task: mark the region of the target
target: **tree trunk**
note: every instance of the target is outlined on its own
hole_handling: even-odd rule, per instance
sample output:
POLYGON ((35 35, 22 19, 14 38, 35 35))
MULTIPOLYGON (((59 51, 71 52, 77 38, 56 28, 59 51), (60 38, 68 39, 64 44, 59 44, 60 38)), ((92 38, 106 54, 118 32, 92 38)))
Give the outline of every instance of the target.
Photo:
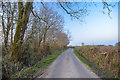
POLYGON ((43 44, 45 44, 46 40, 46 36, 48 28, 47 30, 47 26, 46 25, 45 31, 43 37, 43 44))
MULTIPOLYGON (((3 34, 4 34, 4 49, 5 49, 5 55, 7 55, 8 54, 8 36, 9 36, 9 31, 10 31, 11 24, 10 24, 10 10, 7 10, 7 26, 5 28, 4 19, 3 16, 4 16, 4 9, 3 9, 4 6, 2 2, 3 15, 2 15, 2 28, 3 28, 3 34), (6 28, 6 29, 5 29, 6 28)), ((10 2, 7 3, 7 8, 10 8, 11 9, 11 5, 10 5, 10 2)))
POLYGON ((33 7, 32 4, 34 3, 30 2, 26 2, 25 7, 23 7, 23 3, 22 2, 18 2, 18 13, 19 11, 18 19, 18 23, 16 29, 15 36, 14 37, 14 41, 12 45, 11 52, 11 57, 12 55, 13 59, 18 59, 16 58, 18 54, 19 56, 19 51, 23 42, 24 35, 26 28, 27 30, 27 25, 29 18, 31 12, 33 7))
POLYGON ((14 1, 14 8, 12 12, 11 25, 11 46, 13 42, 13 25, 14 27, 13 21, 14 15, 16 4, 14 1))
POLYGON ((42 38, 39 38, 39 43, 38 47, 40 47, 41 46, 42 38))

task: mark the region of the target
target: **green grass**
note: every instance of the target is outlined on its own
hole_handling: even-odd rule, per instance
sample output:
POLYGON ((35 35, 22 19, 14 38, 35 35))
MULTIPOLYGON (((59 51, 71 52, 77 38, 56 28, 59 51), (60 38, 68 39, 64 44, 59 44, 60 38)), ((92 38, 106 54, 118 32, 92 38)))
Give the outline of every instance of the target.
POLYGON ((91 66, 91 65, 85 58, 80 55, 78 51, 74 48, 74 54, 85 64, 92 70, 94 71, 94 70, 91 66))
POLYGON ((62 50, 62 51, 58 51, 56 54, 49 55, 48 57, 41 60, 40 62, 37 63, 36 65, 32 66, 33 67, 27 68, 27 69, 23 69, 23 70, 21 70, 20 72, 16 73, 16 74, 11 76, 11 78, 33 78, 37 76, 39 76, 35 74, 41 74, 44 71, 44 69, 46 69, 61 53, 68 49, 62 50), (35 75, 36 75, 36 76, 35 75))
POLYGON ((0 61, 2 61, 2 57, 0 57, 0 61))
MULTIPOLYGON (((95 62, 92 62, 92 64, 89 61, 88 62, 86 58, 83 57, 79 54, 79 52, 77 51, 77 49, 74 48, 74 53, 83 63, 85 63, 92 71, 95 72, 98 76, 102 78, 102 77, 105 78, 105 77, 112 78, 114 77, 114 74, 111 74, 110 71, 107 70, 104 70, 100 67, 100 65, 98 65, 95 62), (94 68, 92 66, 94 66, 94 68), (96 68, 95 70, 94 68, 96 68), (96 70, 97 69, 97 70, 96 70), (102 73, 102 74, 101 74, 102 73)), ((87 51, 86 51, 87 52, 87 51)))
MULTIPOLYGON (((86 59, 80 55, 78 51, 74 48, 74 54, 85 64, 94 72, 97 74, 100 74, 94 69, 93 69, 89 61, 86 60, 88 59, 86 59)), ((99 67, 98 65, 97 67, 99 67)))

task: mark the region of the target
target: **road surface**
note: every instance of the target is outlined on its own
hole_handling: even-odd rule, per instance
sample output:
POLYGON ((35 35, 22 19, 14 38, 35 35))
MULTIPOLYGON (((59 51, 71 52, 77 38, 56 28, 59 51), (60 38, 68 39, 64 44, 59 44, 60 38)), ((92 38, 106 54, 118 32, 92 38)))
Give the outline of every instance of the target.
POLYGON ((89 68, 76 57, 73 52, 73 49, 69 48, 71 49, 69 49, 61 54, 48 68, 43 75, 42 75, 37 78, 99 78, 96 74, 92 72, 89 68))

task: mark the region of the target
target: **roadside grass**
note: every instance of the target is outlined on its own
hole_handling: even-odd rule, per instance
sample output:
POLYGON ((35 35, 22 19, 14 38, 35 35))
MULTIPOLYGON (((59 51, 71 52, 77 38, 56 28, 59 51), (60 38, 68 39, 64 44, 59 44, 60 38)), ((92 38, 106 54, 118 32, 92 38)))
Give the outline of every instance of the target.
POLYGON ((99 69, 99 66, 97 66, 93 65, 95 66, 91 65, 91 64, 88 60, 81 55, 80 55, 78 51, 74 48, 74 53, 80 60, 82 62, 86 65, 94 72, 100 77, 98 74, 100 73, 96 71, 95 68, 98 67, 99 69))
POLYGON ((113 47, 112 49, 114 50, 108 49, 111 47, 104 47, 106 48, 102 47, 97 46, 99 47, 89 46, 91 47, 87 46, 82 46, 84 47, 75 47, 74 50, 74 54, 84 63, 94 72, 101 78, 117 78, 116 75, 117 77, 117 72, 112 72, 112 70, 115 71, 117 71, 117 65, 114 65, 118 63, 114 63, 112 60, 116 59, 114 55, 116 55, 115 52, 116 48, 115 51, 113 47), (102 50, 104 52, 103 50, 107 49, 112 51, 108 52, 109 54, 109 58, 105 58, 107 57, 105 55, 101 55, 99 51, 102 50), (112 62, 110 63, 112 64, 106 63, 108 59, 112 62), (110 53, 111 52, 111 55, 110 53))
POLYGON ((35 78, 43 73, 44 70, 57 58, 60 54, 68 49, 67 47, 67 49, 59 51, 54 54, 50 55, 43 59, 35 65, 26 69, 24 69, 14 75, 11 76, 11 78, 35 78))
POLYGON ((2 57, 0 57, 0 61, 2 61, 2 57))
POLYGON ((93 70, 90 63, 83 57, 80 55, 78 51, 74 48, 74 54, 84 63, 91 69, 93 70))

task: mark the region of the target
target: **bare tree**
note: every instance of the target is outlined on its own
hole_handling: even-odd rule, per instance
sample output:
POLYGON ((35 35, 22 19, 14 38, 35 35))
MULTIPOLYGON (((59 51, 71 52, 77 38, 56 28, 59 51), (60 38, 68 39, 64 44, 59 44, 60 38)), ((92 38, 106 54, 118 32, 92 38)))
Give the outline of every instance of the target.
POLYGON ((41 8, 41 10, 39 11, 41 11, 39 15, 41 18, 45 20, 46 21, 41 24, 44 24, 44 31, 43 38, 43 42, 44 44, 46 40, 46 36, 47 32, 50 28, 57 27, 62 27, 63 25, 63 18, 60 16, 62 15, 60 15, 56 12, 50 8, 49 9, 46 5, 46 8, 41 8))
POLYGON ((2 18, 2 25, 4 37, 4 47, 6 55, 8 54, 8 39, 9 33, 11 26, 11 22, 13 21, 10 20, 11 14, 11 6, 10 2, 6 3, 3 3, 2 1, 2 13, 3 11, 2 18))
POLYGON ((27 25, 31 11, 33 7, 33 5, 32 7, 33 2, 26 2, 24 6, 23 3, 24 2, 18 2, 18 23, 16 29, 15 36, 14 37, 14 41, 12 45, 11 51, 11 55, 16 57, 14 57, 15 59, 18 54, 19 54, 19 51, 21 46, 23 42, 24 35, 26 28, 27 30, 27 25))

